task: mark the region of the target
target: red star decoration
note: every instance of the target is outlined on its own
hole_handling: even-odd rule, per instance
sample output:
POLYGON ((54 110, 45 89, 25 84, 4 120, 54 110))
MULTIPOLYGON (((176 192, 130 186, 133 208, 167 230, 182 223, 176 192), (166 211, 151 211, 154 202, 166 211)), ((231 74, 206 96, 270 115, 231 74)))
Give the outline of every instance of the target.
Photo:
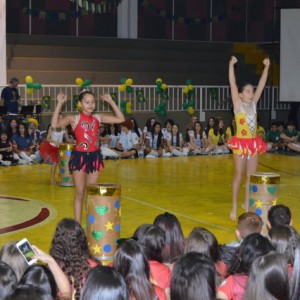
POLYGON ((245 119, 240 119, 240 124, 243 125, 245 124, 245 119))
POLYGON ((242 132, 241 132, 243 136, 246 136, 247 135, 247 131, 246 130, 242 130, 242 132))

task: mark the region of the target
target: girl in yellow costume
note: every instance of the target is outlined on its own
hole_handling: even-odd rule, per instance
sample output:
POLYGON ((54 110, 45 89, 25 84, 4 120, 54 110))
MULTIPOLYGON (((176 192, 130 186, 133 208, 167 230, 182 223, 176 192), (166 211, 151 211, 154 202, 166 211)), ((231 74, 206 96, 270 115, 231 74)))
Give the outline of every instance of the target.
POLYGON ((250 175, 256 171, 258 163, 258 154, 262 153, 266 151, 266 145, 256 133, 257 126, 256 119, 256 105, 260 98, 266 83, 270 64, 270 60, 265 58, 263 62, 264 66, 262 74, 255 92, 254 87, 250 84, 246 84, 238 90, 235 77, 234 66, 237 62, 237 58, 232 55, 229 65, 229 80, 235 118, 236 124, 236 135, 231 138, 228 142, 228 146, 233 152, 235 170, 232 188, 232 206, 230 216, 231 220, 236 220, 237 214, 237 204, 241 181, 245 170, 246 172, 245 197, 243 207, 248 212, 249 183, 250 179, 250 175))

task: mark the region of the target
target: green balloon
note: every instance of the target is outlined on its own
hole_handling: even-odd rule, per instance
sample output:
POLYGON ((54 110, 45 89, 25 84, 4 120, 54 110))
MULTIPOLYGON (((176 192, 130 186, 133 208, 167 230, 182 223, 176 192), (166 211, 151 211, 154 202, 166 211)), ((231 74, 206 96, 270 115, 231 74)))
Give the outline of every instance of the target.
POLYGON ((189 103, 183 103, 183 108, 186 109, 189 107, 189 103))
POLYGON ((92 81, 88 79, 84 81, 82 86, 85 87, 89 86, 90 84, 91 86, 92 81))
POLYGON ((132 93, 133 92, 133 88, 130 86, 126 86, 126 90, 128 93, 132 93))
POLYGON ((155 89, 156 94, 161 94, 162 93, 162 89, 158 87, 155 89))
POLYGON ((41 89, 41 87, 42 87, 40 83, 33 83, 33 88, 36 89, 41 89))
POLYGON ((127 101, 123 100, 120 102, 121 108, 126 108, 126 105, 127 101))
POLYGON ((165 117, 167 115, 167 111, 166 110, 162 110, 158 113, 162 116, 165 117))
POLYGON ((27 82, 26 87, 30 89, 33 88, 33 83, 28 83, 27 82))
POLYGON ((162 84, 162 82, 161 81, 157 81, 156 84, 158 88, 161 88, 162 84))
POLYGON ((187 79, 186 84, 187 85, 191 85, 192 84, 192 80, 191 79, 187 79))
POLYGON ((161 108, 160 110, 160 107, 155 107, 154 110, 154 112, 158 112, 156 113, 160 112, 161 108))
POLYGON ((120 80, 121 85, 122 84, 125 84, 127 79, 124 77, 123 76, 120 80))

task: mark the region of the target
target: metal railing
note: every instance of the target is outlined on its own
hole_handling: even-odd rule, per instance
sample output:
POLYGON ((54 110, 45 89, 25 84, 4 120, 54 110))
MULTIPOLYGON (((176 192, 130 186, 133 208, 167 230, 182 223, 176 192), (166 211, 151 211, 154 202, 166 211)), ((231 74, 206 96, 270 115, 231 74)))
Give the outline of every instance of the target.
MULTIPOLYGON (((156 91, 157 85, 151 85, 144 86, 140 85, 132 85, 133 92, 120 92, 119 85, 92 85, 87 88, 95 94, 96 101, 96 112, 110 112, 110 107, 100 100, 100 96, 108 93, 113 94, 116 102, 120 105, 122 101, 132 102, 131 108, 132 112, 151 112, 163 102, 165 102, 166 110, 170 112, 181 111, 185 111, 184 104, 190 101, 183 92, 185 86, 168 86, 167 91, 168 99, 167 101, 162 93, 158 94, 156 91), (141 101, 141 94, 143 95, 145 101, 141 101), (139 90, 139 95, 136 94, 139 90)), ((42 105, 42 113, 47 114, 51 114, 56 106, 56 95, 60 92, 64 92, 67 96, 69 100, 62 110, 65 113, 73 113, 77 112, 75 100, 76 96, 80 93, 80 87, 75 85, 43 85, 39 90, 34 90, 32 95, 27 94, 26 84, 18 86, 20 92, 22 105, 42 105), (48 97, 48 106, 44 101, 45 97, 48 97)), ((229 86, 194 86, 194 92, 192 96, 194 110, 201 113, 211 111, 226 111, 231 109, 231 105, 229 86)), ((267 110, 272 111, 289 109, 289 103, 279 102, 279 91, 278 86, 266 86, 261 100, 258 104, 258 110, 267 110)), ((3 87, 0 87, 1 92, 3 87)))

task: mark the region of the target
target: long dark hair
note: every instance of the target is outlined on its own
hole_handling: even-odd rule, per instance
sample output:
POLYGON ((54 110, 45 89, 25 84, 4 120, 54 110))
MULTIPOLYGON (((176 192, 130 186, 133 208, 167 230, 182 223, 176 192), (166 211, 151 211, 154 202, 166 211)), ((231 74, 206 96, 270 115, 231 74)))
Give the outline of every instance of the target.
POLYGON ((163 148, 163 135, 161 129, 161 123, 159 122, 155 122, 152 127, 150 133, 151 131, 152 139, 153 141, 155 133, 155 129, 156 125, 159 125, 160 126, 160 130, 158 134, 157 145, 157 149, 159 149, 163 148))
POLYGON ((135 118, 131 117, 130 120, 133 121, 133 129, 132 130, 136 133, 138 137, 140 137, 140 133, 137 122, 135 118))
POLYGON ((252 264, 246 289, 244 299, 247 300, 257 299, 272 300, 289 300, 290 288, 288 270, 288 266, 285 259, 283 255, 272 250, 271 252, 263 256, 256 258, 252 264))
POLYGON ((34 265, 32 266, 31 266, 26 270, 19 283, 22 284, 28 284, 34 287, 35 287, 39 288, 43 290, 54 298, 57 296, 57 286, 53 275, 49 269, 45 266, 41 265, 34 265))
POLYGON ((129 298, 128 291, 124 280, 121 274, 114 269, 110 267, 106 266, 97 266, 92 268, 88 274, 87 278, 81 292, 80 300, 99 300, 97 299, 106 300, 128 300, 129 298))
POLYGON ((142 246, 145 254, 148 260, 155 260, 162 263, 163 259, 161 253, 164 247, 165 241, 165 232, 159 227, 155 225, 149 224, 144 224, 140 226, 139 226, 135 232, 134 237, 138 239, 139 242, 142 246))
POLYGON ((154 224, 164 230, 165 234, 165 244, 163 249, 161 253, 164 263, 172 263, 176 261, 183 253, 184 249, 184 241, 185 241, 183 233, 180 222, 175 215, 166 212, 157 216, 154 221, 154 224))
POLYGON ((16 287, 18 283, 18 280, 16 275, 12 268, 7 264, 4 262, 0 261, 0 299, 3 299, 7 296, 11 294, 16 287))
POLYGON ((241 245, 234 258, 232 263, 229 268, 228 274, 243 274, 248 275, 252 264, 255 259, 256 258, 266 254, 271 251, 275 250, 270 241, 265 237, 258 233, 253 233, 247 236, 246 236, 241 245))
POLYGON ((174 146, 178 146, 176 147, 180 146, 180 136, 179 125, 176 123, 175 122, 172 126, 173 129, 173 126, 177 126, 178 130, 176 136, 176 145, 173 145, 173 140, 174 134, 173 136, 173 132, 171 129, 171 145, 174 146))
POLYGON ((79 223, 73 219, 65 218, 60 221, 57 226, 53 238, 50 251, 50 255, 54 258, 68 278, 71 284, 72 282, 72 277, 74 280, 74 287, 76 290, 76 296, 78 299, 80 292, 81 288, 90 268, 89 264, 87 260, 91 257, 89 250, 86 236, 84 231, 79 223))
POLYGON ((209 257, 204 254, 194 252, 190 252, 182 256, 176 263, 172 273, 171 284, 171 300, 190 300, 194 299, 201 300, 210 300, 215 299, 216 294, 215 277, 215 269, 213 261, 209 257))
POLYGON ((156 299, 156 295, 150 282, 150 268, 146 256, 144 255, 142 247, 140 246, 138 242, 132 239, 129 239, 122 242, 116 252, 114 256, 113 262, 113 266, 124 278, 130 293, 133 298, 137 300, 152 299, 156 299))

